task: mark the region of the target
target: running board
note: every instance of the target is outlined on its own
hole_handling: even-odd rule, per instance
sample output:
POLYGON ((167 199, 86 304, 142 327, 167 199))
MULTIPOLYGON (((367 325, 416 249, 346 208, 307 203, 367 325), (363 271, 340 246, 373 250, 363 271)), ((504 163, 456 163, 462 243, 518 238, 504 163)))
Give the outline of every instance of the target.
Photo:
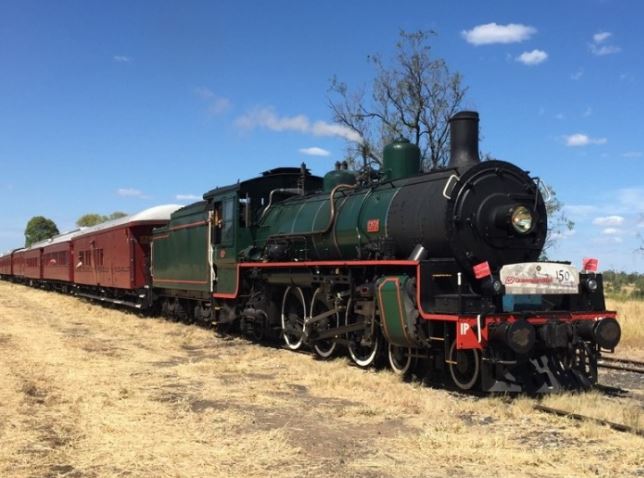
POLYGON ((122 305, 133 308, 138 309, 142 309, 142 304, 139 304, 123 300, 109 298, 87 293, 78 292, 74 295, 81 297, 87 298, 93 300, 103 302, 108 302, 117 305, 122 305))

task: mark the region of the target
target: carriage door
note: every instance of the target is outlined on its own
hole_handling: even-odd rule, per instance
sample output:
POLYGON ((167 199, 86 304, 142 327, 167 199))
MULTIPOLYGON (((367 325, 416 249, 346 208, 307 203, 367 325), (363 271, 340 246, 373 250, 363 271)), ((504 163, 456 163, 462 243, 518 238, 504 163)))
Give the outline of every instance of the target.
POLYGON ((238 207, 237 202, 237 194, 217 199, 214 204, 212 226, 213 256, 215 280, 214 293, 231 294, 235 292, 237 284, 237 256, 236 243, 238 207))

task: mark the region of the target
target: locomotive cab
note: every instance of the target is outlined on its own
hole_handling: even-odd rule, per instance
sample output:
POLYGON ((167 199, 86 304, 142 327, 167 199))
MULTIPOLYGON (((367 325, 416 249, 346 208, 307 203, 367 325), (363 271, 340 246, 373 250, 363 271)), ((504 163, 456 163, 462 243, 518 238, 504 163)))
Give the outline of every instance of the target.
POLYGON ((214 189, 202 195, 211 210, 211 260, 213 271, 213 281, 212 292, 222 297, 236 293, 238 278, 237 262, 247 260, 255 260, 260 257, 256 247, 258 230, 261 228, 260 219, 273 205, 285 197, 295 196, 303 196, 322 187, 322 178, 311 174, 303 163, 300 168, 277 168, 263 172, 261 176, 229 186, 214 189))

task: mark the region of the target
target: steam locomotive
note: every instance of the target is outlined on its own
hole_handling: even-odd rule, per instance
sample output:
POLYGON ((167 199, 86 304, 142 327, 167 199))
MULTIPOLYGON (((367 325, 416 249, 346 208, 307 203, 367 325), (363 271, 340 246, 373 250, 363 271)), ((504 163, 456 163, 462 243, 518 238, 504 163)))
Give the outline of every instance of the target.
MULTIPOLYGON (((403 375, 413 372, 448 378, 458 389, 492 392, 543 392, 591 387, 597 381, 597 360, 602 351, 613 351, 621 335, 615 312, 605 309, 601 274, 596 272, 596 260, 586 260, 581 271, 566 262, 539 261, 547 233, 547 211, 538 180, 516 166, 503 161, 479 161, 477 112, 463 111, 450 119, 450 160, 446 168, 421 174, 419 147, 401 138, 385 147, 381 170, 354 172, 342 163, 322 178, 311 174, 305 167, 270 169, 261 176, 204 193, 203 200, 178 209, 158 208, 159 215, 142 213, 137 221, 123 219, 55 240, 69 243, 70 279, 52 281, 80 295, 145 309, 158 309, 165 317, 235 327, 256 340, 277 339, 293 350, 308 348, 323 360, 346 350, 353 363, 366 369, 387 361, 394 372, 403 375), (126 230, 128 249, 139 254, 117 268, 133 280, 116 282, 111 249, 118 250, 122 229, 126 230), (73 274, 90 279, 78 284, 73 274)), ((53 284, 42 272, 38 284, 53 284)), ((47 253, 47 244, 40 244, 42 259, 47 253)))

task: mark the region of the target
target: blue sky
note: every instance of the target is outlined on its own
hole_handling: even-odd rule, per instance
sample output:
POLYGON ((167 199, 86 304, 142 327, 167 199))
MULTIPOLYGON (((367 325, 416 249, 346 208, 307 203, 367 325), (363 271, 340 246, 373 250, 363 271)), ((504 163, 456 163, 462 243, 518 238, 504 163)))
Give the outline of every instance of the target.
POLYGON ((560 239, 551 256, 578 264, 585 255, 600 258, 600 267, 644 272, 644 255, 634 253, 644 232, 644 68, 642 56, 644 3, 637 1, 598 0, 555 2, 457 2, 419 1, 324 2, 268 1, 167 2, 155 1, 1 1, 0 10, 0 251, 23 244, 25 222, 34 215, 46 215, 66 231, 83 213, 133 212, 162 203, 187 203, 213 187, 249 177, 276 165, 297 165, 303 160, 320 175, 344 155, 346 133, 333 125, 327 103, 328 82, 334 74, 354 87, 369 83, 373 73, 365 58, 370 53, 391 54, 400 30, 434 29, 438 34, 433 41, 433 53, 446 59, 452 71, 460 71, 469 90, 465 105, 481 112, 482 151, 524 167, 553 186, 577 228, 560 239))

